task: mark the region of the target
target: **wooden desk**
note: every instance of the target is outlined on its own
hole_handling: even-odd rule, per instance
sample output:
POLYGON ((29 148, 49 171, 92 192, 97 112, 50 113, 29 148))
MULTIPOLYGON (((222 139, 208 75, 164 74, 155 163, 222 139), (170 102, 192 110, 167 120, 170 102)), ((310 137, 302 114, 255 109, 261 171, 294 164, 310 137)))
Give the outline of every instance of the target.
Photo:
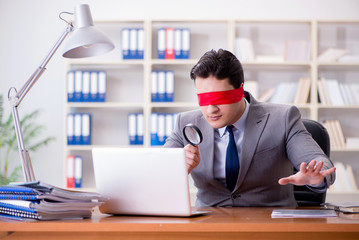
POLYGON ((172 239, 249 239, 283 239, 287 240, 306 239, 354 239, 359 240, 359 214, 344 214, 340 213, 338 217, 327 218, 307 219, 292 218, 288 219, 272 219, 270 215, 273 208, 210 208, 211 214, 204 216, 189 218, 112 216, 96 214, 90 219, 80 220, 48 221, 22 222, 11 221, 0 219, 0 239, 34 239, 38 240, 47 239, 64 239, 68 240, 77 239, 172 239))

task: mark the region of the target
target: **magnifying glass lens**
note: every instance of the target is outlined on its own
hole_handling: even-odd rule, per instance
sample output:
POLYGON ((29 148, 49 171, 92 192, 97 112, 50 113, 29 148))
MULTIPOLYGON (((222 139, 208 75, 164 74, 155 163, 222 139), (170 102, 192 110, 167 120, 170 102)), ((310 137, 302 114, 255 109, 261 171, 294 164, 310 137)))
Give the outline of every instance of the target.
POLYGON ((193 145, 193 146, 198 145, 202 142, 203 136, 202 138, 202 134, 198 127, 193 124, 187 124, 183 129, 183 133, 185 138, 189 143, 193 145))

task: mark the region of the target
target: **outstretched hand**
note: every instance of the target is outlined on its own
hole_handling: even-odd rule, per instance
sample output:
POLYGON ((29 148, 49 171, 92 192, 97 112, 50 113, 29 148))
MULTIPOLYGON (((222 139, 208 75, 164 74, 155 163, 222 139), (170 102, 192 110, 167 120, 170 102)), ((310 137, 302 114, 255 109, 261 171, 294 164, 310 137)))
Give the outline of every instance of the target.
POLYGON ((335 167, 325 170, 321 170, 324 164, 322 160, 316 165, 317 161, 313 160, 307 166, 306 162, 302 162, 300 166, 300 171, 293 175, 279 179, 278 183, 282 185, 290 184, 299 185, 314 185, 322 183, 325 177, 331 174, 336 171, 335 167))

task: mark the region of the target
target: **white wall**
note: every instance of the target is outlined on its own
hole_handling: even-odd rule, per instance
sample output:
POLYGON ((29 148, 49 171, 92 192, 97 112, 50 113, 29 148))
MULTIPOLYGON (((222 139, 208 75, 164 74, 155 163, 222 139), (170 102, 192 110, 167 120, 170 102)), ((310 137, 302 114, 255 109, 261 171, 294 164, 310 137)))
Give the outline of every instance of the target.
MULTIPOLYGON (((129 1, 107 0, 90 0, 86 1, 70 0, 0 0, 0 27, 1 31, 0 44, 0 93, 5 97, 9 88, 13 86, 20 88, 27 79, 40 64, 45 56, 64 29, 65 25, 62 21, 58 19, 58 14, 62 11, 72 11, 75 5, 81 3, 89 3, 95 20, 130 19, 144 19, 148 18, 157 19, 278 19, 292 20, 303 19, 307 20, 314 19, 328 20, 332 19, 359 20, 359 1, 355 0, 223 0, 183 0, 179 1, 159 0, 133 0, 129 1)), ((63 137, 64 125, 63 120, 65 95, 63 91, 65 67, 59 50, 47 66, 47 70, 38 82, 26 97, 19 110, 21 114, 37 109, 43 109, 39 122, 47 127, 46 136, 55 136, 57 140, 47 147, 31 155, 34 160, 34 168, 37 179, 59 186, 63 185, 63 137)), ((9 113, 9 104, 5 101, 7 113, 9 113)))

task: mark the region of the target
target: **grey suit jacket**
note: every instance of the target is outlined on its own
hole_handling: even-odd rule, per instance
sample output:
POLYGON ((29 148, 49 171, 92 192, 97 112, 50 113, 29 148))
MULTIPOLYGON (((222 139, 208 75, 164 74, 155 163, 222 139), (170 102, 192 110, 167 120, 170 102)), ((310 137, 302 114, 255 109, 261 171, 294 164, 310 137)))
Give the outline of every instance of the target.
MULTIPOLYGON (((183 127, 190 122, 198 126, 203 135, 203 142, 199 145, 200 157, 200 163, 191 173, 195 185, 198 189, 196 205, 201 206, 297 206, 294 197, 293 188, 291 184, 283 186, 278 184, 279 179, 293 174, 293 166, 298 169, 303 160, 308 163, 313 159, 325 161, 323 169, 333 168, 333 163, 329 160, 304 127, 299 110, 293 106, 257 102, 249 93, 245 91, 245 96, 250 104, 240 159, 240 170, 235 189, 231 192, 219 181, 214 178, 214 130, 204 118, 200 110, 185 112, 178 115, 177 122, 173 132, 167 139, 164 147, 183 147, 188 144, 182 133, 183 127)), ((335 174, 332 174, 326 177, 327 187, 334 182, 335 174)))

